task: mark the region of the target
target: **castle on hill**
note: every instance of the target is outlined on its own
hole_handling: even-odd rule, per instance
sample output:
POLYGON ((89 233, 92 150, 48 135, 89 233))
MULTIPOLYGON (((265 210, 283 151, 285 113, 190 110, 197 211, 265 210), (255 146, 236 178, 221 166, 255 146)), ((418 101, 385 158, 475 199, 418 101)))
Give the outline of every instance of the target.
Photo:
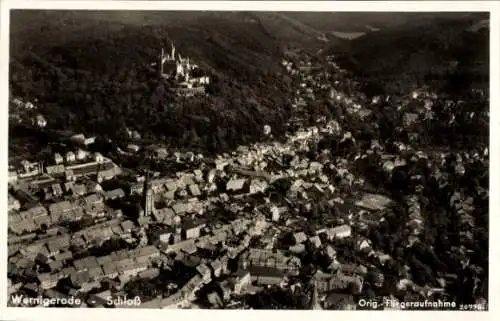
POLYGON ((202 73, 196 64, 192 64, 189 58, 183 58, 180 53, 176 53, 176 47, 172 44, 170 53, 165 53, 165 51, 162 47, 158 65, 158 70, 160 77, 175 81, 176 87, 172 89, 179 95, 186 96, 191 96, 197 94, 205 94, 205 88, 210 82, 210 78, 202 73))

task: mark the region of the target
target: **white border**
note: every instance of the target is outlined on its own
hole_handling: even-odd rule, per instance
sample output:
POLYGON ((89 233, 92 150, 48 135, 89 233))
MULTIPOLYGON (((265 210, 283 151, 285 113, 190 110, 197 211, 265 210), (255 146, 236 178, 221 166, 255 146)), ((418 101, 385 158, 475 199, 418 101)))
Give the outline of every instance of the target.
MULTIPOLYGON (((237 11, 388 11, 396 12, 413 11, 490 11, 490 86, 491 90, 490 117, 490 164, 500 164, 499 143, 493 140, 499 134, 500 114, 498 107, 500 91, 499 72, 499 33, 500 19, 499 12, 500 2, 496 1, 345 1, 338 2, 298 1, 121 1, 53 1, 43 1, 1 0, 0 33, 0 108, 4 117, 0 117, 0 161, 1 169, 0 200, 1 208, 7 208, 7 189, 8 101, 9 9, 83 9, 106 10, 196 10, 237 11)), ((473 317, 469 313, 451 312, 446 313, 434 312, 381 312, 377 313, 357 311, 353 314, 346 311, 333 312, 323 311, 243 311, 230 310, 224 311, 200 310, 140 310, 128 309, 124 311, 117 309, 46 309, 6 308, 7 289, 6 284, 6 264, 0 264, 0 320, 49 320, 62 319, 83 320, 107 318, 119 318, 123 320, 162 320, 166 318, 184 320, 197 320, 201 318, 252 320, 276 317, 291 320, 299 320, 305 318, 328 319, 342 317, 360 319, 370 318, 383 319, 401 316, 406 319, 440 318, 442 320, 468 320, 472 318, 491 321, 499 305, 500 278, 498 273, 500 265, 500 254, 498 242, 498 234, 490 232, 490 243, 489 312, 476 313, 473 317)), ((490 213, 490 231, 498 231, 500 218, 496 215, 498 204, 491 200, 499 200, 499 176, 498 167, 492 166, 490 170, 490 213)), ((2 211, 0 217, 0 262, 7 262, 7 245, 6 234, 7 218, 6 211, 2 211)))

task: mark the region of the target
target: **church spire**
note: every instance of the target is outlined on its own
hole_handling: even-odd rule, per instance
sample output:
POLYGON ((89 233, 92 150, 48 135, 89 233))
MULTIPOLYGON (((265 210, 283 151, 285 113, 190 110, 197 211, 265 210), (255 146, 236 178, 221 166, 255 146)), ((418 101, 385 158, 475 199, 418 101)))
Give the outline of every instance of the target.
POLYGON ((150 180, 150 173, 149 169, 148 169, 145 176, 143 191, 143 204, 144 216, 148 217, 149 216, 154 212, 154 201, 153 197, 152 184, 150 180))

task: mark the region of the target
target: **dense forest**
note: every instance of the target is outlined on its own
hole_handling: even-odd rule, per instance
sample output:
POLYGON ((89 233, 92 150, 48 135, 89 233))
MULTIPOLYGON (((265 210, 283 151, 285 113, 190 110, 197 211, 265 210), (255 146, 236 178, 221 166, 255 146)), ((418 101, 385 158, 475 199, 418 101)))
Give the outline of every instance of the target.
POLYGON ((161 141, 191 148, 203 146, 212 149, 223 149, 248 141, 251 137, 261 136, 263 124, 272 123, 279 132, 287 118, 287 87, 279 78, 279 74, 272 73, 264 64, 258 69, 237 57, 233 60, 224 54, 224 49, 218 49, 220 41, 208 39, 208 43, 214 42, 215 50, 211 50, 213 68, 206 68, 212 79, 207 97, 182 100, 172 96, 168 91, 171 84, 158 78, 148 66, 159 50, 158 41, 149 27, 135 28, 110 38, 76 42, 50 48, 49 52, 38 55, 31 51, 11 61, 11 87, 13 95, 37 100, 43 114, 47 116, 51 127, 57 129, 71 128, 87 134, 104 136, 117 140, 125 139, 126 128, 138 130, 145 139, 157 139, 161 141))
POLYGON ((479 14, 466 17, 445 17, 438 19, 424 19, 411 24, 403 24, 395 28, 390 28, 368 34, 352 41, 344 46, 335 46, 330 48, 330 52, 337 54, 345 66, 356 73, 364 81, 366 94, 381 92, 394 95, 406 93, 415 88, 429 86, 440 92, 445 92, 456 95, 471 88, 485 88, 489 78, 489 30, 485 28, 474 29, 478 19, 488 19, 488 14, 479 14))

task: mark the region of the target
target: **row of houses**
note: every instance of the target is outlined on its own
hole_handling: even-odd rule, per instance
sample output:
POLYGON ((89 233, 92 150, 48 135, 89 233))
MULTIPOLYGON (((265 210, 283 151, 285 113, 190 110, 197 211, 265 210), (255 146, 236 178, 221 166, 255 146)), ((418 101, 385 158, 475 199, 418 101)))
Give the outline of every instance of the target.
POLYGON ((63 201, 49 205, 48 210, 44 207, 40 205, 19 213, 9 213, 9 229, 15 234, 20 235, 26 233, 30 233, 41 229, 46 228, 64 221, 77 221, 81 219, 85 213, 93 217, 97 217, 104 213, 106 207, 103 201, 103 198, 96 194, 90 194, 82 199, 81 202, 77 202, 63 201))
POLYGON ((103 278, 114 278, 119 277, 124 284, 132 277, 137 275, 141 272, 147 270, 151 264, 153 259, 160 256, 159 250, 153 245, 128 251, 119 251, 103 257, 97 257, 91 256, 80 259, 73 262, 73 267, 65 268, 60 271, 53 273, 43 273, 38 276, 41 289, 49 289, 55 287, 60 280, 70 276, 73 286, 80 287, 87 286, 90 284, 97 286, 99 281, 103 278))

